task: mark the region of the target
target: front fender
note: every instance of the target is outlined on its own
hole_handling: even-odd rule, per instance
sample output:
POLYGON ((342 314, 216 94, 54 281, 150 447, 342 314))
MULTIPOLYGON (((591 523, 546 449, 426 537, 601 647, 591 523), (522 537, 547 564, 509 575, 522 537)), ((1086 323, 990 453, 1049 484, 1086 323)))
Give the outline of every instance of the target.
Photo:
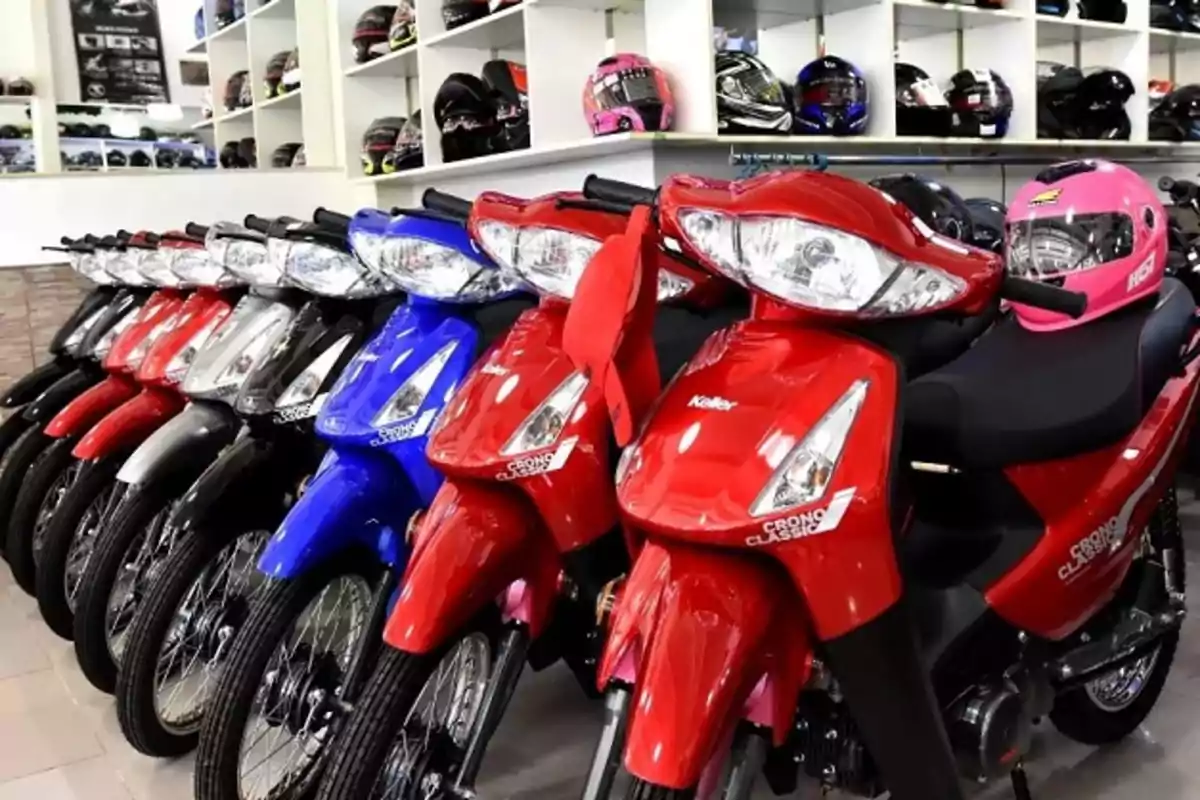
POLYGON ((110 375, 102 381, 86 390, 74 398, 50 420, 45 429, 45 435, 55 438, 62 438, 82 434, 97 423, 106 415, 138 394, 140 389, 137 383, 128 377, 119 375, 110 375))
POLYGON ((36 367, 13 383, 0 397, 0 407, 11 408, 22 406, 32 401, 57 381, 72 371, 76 365, 71 358, 60 357, 36 367))
POLYGON ((557 551, 531 503, 519 492, 482 483, 446 481, 414 534, 417 544, 402 582, 402 590, 385 628, 384 639, 390 646, 411 653, 427 653, 440 646, 489 603, 520 579, 525 581, 525 592, 520 599, 528 611, 531 637, 538 637, 548 621, 556 594, 560 565, 557 551))
POLYGON ((118 472, 117 480, 130 485, 143 486, 153 483, 170 482, 181 485, 185 488, 193 482, 224 448, 233 442, 241 424, 240 419, 227 406, 200 402, 195 402, 188 405, 177 415, 153 432, 133 453, 118 472))
POLYGON ((85 390, 98 383, 105 374, 89 366, 80 367, 68 373, 53 383, 23 409, 22 414, 28 421, 35 423, 47 422, 72 400, 85 390))
POLYGON ((71 453, 78 459, 89 461, 132 450, 140 445, 166 422, 182 410, 184 402, 180 396, 173 392, 147 388, 111 411, 91 427, 71 453))
POLYGON ((260 572, 275 578, 290 579, 299 576, 321 561, 352 544, 362 544, 377 552, 384 563, 398 566, 406 555, 403 539, 408 519, 418 506, 399 466, 381 455, 347 452, 328 459, 309 484, 265 549, 259 563, 260 572))
POLYGON ((803 604, 784 573, 763 561, 681 545, 664 546, 651 542, 641 552, 614 614, 598 676, 602 689, 613 678, 636 681, 627 737, 626 766, 631 773, 654 784, 685 790, 696 786, 724 738, 743 715, 773 728, 776 744, 781 744, 791 726, 796 700, 812 668, 803 604), (761 683, 767 708, 757 709, 751 695, 761 683))

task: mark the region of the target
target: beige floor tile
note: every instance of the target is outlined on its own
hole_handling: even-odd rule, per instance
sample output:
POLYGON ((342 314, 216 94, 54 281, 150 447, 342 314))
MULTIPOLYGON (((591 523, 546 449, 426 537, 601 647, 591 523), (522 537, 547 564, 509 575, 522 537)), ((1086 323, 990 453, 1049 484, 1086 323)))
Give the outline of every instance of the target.
POLYGON ((64 701, 56 704, 39 707, 28 712, 21 712, 0 716, 0 781, 21 777, 102 755, 103 750, 86 716, 72 702, 64 701))
POLYGON ((131 796, 117 774, 104 758, 95 758, 28 776, 0 785, 0 800, 130 800, 131 796))

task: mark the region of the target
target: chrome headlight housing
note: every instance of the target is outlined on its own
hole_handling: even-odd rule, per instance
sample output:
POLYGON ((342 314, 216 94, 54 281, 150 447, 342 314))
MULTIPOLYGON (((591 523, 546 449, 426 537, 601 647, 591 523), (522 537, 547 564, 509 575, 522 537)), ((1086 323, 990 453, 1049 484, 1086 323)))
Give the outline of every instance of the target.
MULTIPOLYGON (((792 305, 824 311, 855 313, 867 316, 893 316, 917 313, 947 304, 966 290, 966 282, 935 267, 902 260, 856 235, 796 218, 781 216, 756 216, 736 217, 716 211, 692 208, 679 211, 678 224, 690 246, 718 271, 745 286, 756 288, 792 305)), ((935 236, 933 243, 962 250, 962 246, 935 236)))
POLYGON ((104 285, 113 285, 118 281, 103 268, 104 260, 97 251, 82 253, 71 253, 72 268, 79 274, 97 284, 104 285))
POLYGON ((290 282, 316 294, 327 296, 352 298, 376 296, 387 292, 389 288, 369 271, 359 259, 345 251, 319 243, 301 240, 272 240, 272 256, 276 264, 282 262, 284 274, 290 282))
POLYGON ((261 286, 281 286, 284 279, 281 270, 276 269, 269 259, 266 237, 256 234, 241 226, 230 223, 219 223, 210 228, 206 240, 206 248, 211 258, 239 279, 249 284, 261 286))
POLYGON ((408 293, 423 297, 449 302, 476 303, 516 291, 520 286, 520 281, 511 274, 472 259, 457 249, 424 239, 412 237, 385 237, 380 246, 380 267, 384 274, 408 293))
POLYGON ((96 254, 105 271, 120 283, 129 286, 150 286, 150 281, 145 278, 140 271, 136 251, 130 250, 98 250, 96 254))
POLYGON ((171 269, 181 281, 188 285, 196 286, 219 287, 233 285, 237 281, 223 266, 212 258, 206 249, 197 247, 172 248, 175 252, 171 262, 171 269))
POLYGON ((138 266, 139 272, 151 283, 157 286, 171 288, 181 286, 181 281, 171 268, 174 252, 170 249, 159 250, 139 250, 138 266))

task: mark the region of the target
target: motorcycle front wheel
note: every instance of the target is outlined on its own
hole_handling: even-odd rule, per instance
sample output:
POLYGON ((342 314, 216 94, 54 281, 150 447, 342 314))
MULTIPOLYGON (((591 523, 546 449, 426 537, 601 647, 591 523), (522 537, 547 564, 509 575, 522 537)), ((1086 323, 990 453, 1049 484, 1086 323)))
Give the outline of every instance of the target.
POLYGON ((1 530, 7 530, 18 493, 26 475, 40 453, 54 440, 44 434, 44 425, 34 424, 26 428, 3 454, 0 458, 0 522, 1 530))
POLYGON ((496 655, 496 638, 477 626, 447 647, 421 655, 386 649, 337 742, 317 800, 360 798, 375 800, 405 800, 412 797, 440 797, 457 773, 471 732, 482 711, 496 655))
POLYGON ((626 795, 626 800, 692 800, 695 796, 695 792, 691 790, 684 791, 655 786, 638 779, 632 782, 626 795))
POLYGON ((70 454, 78 437, 69 437, 54 440, 38 454, 19 488, 7 529, 5 550, 14 579, 27 594, 36 595, 36 563, 39 559, 50 523, 79 475, 80 462, 70 454))
POLYGON ((148 598, 141 606, 130 630, 116 689, 118 720, 126 739, 141 753, 156 757, 178 757, 196 748, 200 726, 218 674, 259 589, 265 587, 268 579, 257 571, 257 563, 270 535, 261 529, 233 536, 201 528, 182 540, 164 564, 148 598))
POLYGON ((196 800, 261 800, 304 797, 314 790, 325 762, 326 752, 340 726, 346 679, 366 638, 381 635, 370 625, 375 585, 383 569, 371 554, 351 549, 324 561, 295 579, 270 581, 260 593, 225 662, 202 722, 195 772, 196 800))

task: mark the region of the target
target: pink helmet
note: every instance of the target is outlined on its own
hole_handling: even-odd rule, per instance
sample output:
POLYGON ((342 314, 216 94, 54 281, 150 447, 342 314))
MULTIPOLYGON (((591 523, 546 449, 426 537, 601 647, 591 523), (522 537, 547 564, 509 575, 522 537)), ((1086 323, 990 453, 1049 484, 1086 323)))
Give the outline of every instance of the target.
POLYGON ((605 58, 588 78, 584 92, 584 108, 594 135, 598 136, 627 131, 668 131, 674 122, 674 100, 666 74, 641 55, 624 53, 605 58))
POLYGON ((1010 273, 1027 279, 1052 281, 1066 289, 1086 293, 1089 307, 1078 321, 1057 313, 1013 303, 1013 308, 1021 324, 1029 330, 1045 331, 1071 327, 1105 315, 1159 291, 1164 278, 1167 252, 1167 218, 1163 205, 1141 177, 1126 167, 1100 160, 1080 160, 1050 166, 1019 190, 1007 213, 1007 268, 1010 273))

